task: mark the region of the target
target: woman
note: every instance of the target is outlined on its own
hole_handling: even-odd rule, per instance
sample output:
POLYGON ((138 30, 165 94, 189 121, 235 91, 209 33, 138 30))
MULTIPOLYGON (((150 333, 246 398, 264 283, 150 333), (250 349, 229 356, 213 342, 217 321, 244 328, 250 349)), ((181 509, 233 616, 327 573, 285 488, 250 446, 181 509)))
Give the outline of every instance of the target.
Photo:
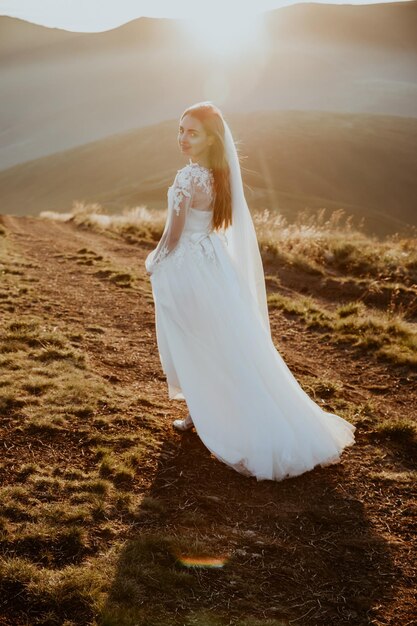
POLYGON ((180 119, 178 140, 181 151, 189 158, 188 164, 178 171, 172 186, 168 190, 168 214, 161 240, 145 261, 153 292, 158 349, 163 370, 167 378, 169 399, 185 399, 190 412, 184 420, 175 420, 173 425, 181 431, 194 427, 205 446, 221 461, 241 473, 259 480, 279 480, 304 473, 317 465, 325 466, 339 461, 342 450, 353 443, 355 427, 341 417, 324 411, 304 392, 276 349, 271 339, 263 267, 252 219, 245 199, 238 156, 230 130, 219 109, 209 101, 187 107, 180 119))

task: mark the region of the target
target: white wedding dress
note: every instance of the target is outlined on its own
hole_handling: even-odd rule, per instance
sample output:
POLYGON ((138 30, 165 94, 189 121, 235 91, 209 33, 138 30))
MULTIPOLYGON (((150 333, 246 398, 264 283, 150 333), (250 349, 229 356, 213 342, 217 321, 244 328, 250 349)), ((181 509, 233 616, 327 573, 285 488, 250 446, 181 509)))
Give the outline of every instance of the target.
POLYGON ((148 255, 145 264, 150 276, 155 307, 155 321, 160 361, 167 379, 169 399, 185 400, 199 436, 206 447, 221 461, 241 473, 262 480, 267 479, 278 480, 299 475, 319 465, 324 466, 338 462, 344 448, 354 443, 355 426, 336 414, 325 412, 304 392, 275 347, 270 334, 261 323, 252 297, 239 282, 228 249, 225 234, 211 229, 213 193, 211 170, 191 161, 177 173, 174 183, 168 190, 168 213, 164 231, 157 248, 148 255))

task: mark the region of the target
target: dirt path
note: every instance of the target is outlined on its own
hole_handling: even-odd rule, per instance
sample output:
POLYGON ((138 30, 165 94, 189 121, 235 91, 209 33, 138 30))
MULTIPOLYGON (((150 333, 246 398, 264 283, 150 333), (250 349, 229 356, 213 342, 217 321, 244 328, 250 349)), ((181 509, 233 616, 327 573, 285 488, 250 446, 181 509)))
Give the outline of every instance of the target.
MULTIPOLYGON (((48 311, 67 323, 78 324, 81 329, 86 325, 100 325, 107 331, 99 348, 95 342, 83 344, 97 371, 106 376, 113 376, 115 368, 121 380, 146 384, 149 394, 149 386, 163 398, 166 386, 158 355, 154 326, 154 312, 150 283, 144 268, 144 261, 149 251, 69 224, 28 217, 5 216, 4 222, 24 255, 42 268, 33 272, 45 300, 33 303, 32 313, 41 313, 48 311), (75 260, 57 256, 74 254, 83 247, 91 250, 122 271, 137 274, 137 286, 135 290, 120 289, 117 285, 96 276, 97 268, 77 264, 75 260)), ((414 417, 417 403, 417 385, 411 385, 409 369, 376 362, 371 355, 360 355, 348 345, 342 348, 322 343, 318 334, 309 330, 294 317, 272 310, 270 314, 271 327, 274 343, 296 376, 309 375, 341 382, 346 390, 346 399, 355 403, 364 402, 371 398, 379 405, 382 413, 388 417, 400 414, 405 417, 414 417)), ((168 403, 169 408, 175 407, 177 403, 168 403)))
MULTIPOLYGON (((162 521, 145 522, 152 528, 177 529, 182 527, 181 514, 187 507, 204 511, 207 532, 218 538, 219 548, 233 544, 233 531, 246 538, 246 545, 238 544, 249 574, 258 578, 257 593, 266 586, 264 617, 279 615, 283 608, 282 590, 286 589, 288 606, 303 618, 294 624, 324 625, 361 624, 410 625, 413 608, 412 576, 415 572, 410 555, 413 505, 411 488, 389 478, 413 468, 412 452, 406 447, 378 439, 367 421, 358 425, 356 444, 344 453, 341 463, 330 468, 318 469, 303 476, 278 483, 249 481, 213 459, 194 433, 179 435, 170 425, 174 418, 186 416, 185 403, 169 401, 156 343, 151 286, 143 265, 149 250, 68 224, 27 217, 3 216, 3 222, 16 250, 34 265, 26 270, 42 297, 30 303, 30 313, 52 318, 58 326, 83 334, 80 347, 88 356, 92 369, 105 378, 159 404, 166 431, 165 450, 157 464, 149 492, 165 500, 168 512, 162 521), (132 276, 132 286, 124 289, 106 275, 106 268, 132 276), (81 252, 84 248, 90 251, 91 264, 81 252), (383 470, 386 478, 376 477, 383 470), (98 327, 100 332, 85 332, 98 327)), ((272 309, 270 316, 273 341, 298 381, 329 380, 342 386, 336 396, 361 409, 368 403, 375 418, 415 417, 417 390, 415 375, 405 368, 376 361, 371 355, 360 355, 353 347, 329 345, 295 318, 272 309)), ((207 573, 207 583, 212 590, 222 584, 213 571, 207 573)), ((315 398, 324 408, 333 406, 324 399, 315 398)), ((247 597, 249 614, 252 601, 247 597)))

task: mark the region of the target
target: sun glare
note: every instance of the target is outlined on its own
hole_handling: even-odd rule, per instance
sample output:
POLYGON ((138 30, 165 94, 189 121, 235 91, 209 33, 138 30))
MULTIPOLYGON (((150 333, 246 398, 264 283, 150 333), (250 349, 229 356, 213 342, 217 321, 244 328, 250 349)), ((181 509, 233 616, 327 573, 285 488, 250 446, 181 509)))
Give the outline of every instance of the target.
POLYGON ((197 42, 200 46, 204 46, 210 54, 223 57, 237 56, 250 48, 256 47, 260 33, 261 15, 253 14, 238 13, 235 6, 231 11, 226 6, 220 11, 201 11, 194 17, 184 20, 184 24, 187 31, 197 42))

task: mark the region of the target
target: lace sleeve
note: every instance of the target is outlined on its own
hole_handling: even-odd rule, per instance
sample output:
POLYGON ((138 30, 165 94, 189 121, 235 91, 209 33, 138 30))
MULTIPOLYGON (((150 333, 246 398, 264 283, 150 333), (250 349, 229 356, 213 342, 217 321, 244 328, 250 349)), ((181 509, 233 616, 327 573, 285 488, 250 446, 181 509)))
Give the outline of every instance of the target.
POLYGON ((162 236, 156 248, 148 256, 145 262, 146 270, 152 274, 156 266, 168 256, 177 246, 183 230, 187 214, 192 202, 194 188, 191 169, 186 166, 178 171, 172 187, 172 202, 168 203, 168 207, 167 218, 162 236))

